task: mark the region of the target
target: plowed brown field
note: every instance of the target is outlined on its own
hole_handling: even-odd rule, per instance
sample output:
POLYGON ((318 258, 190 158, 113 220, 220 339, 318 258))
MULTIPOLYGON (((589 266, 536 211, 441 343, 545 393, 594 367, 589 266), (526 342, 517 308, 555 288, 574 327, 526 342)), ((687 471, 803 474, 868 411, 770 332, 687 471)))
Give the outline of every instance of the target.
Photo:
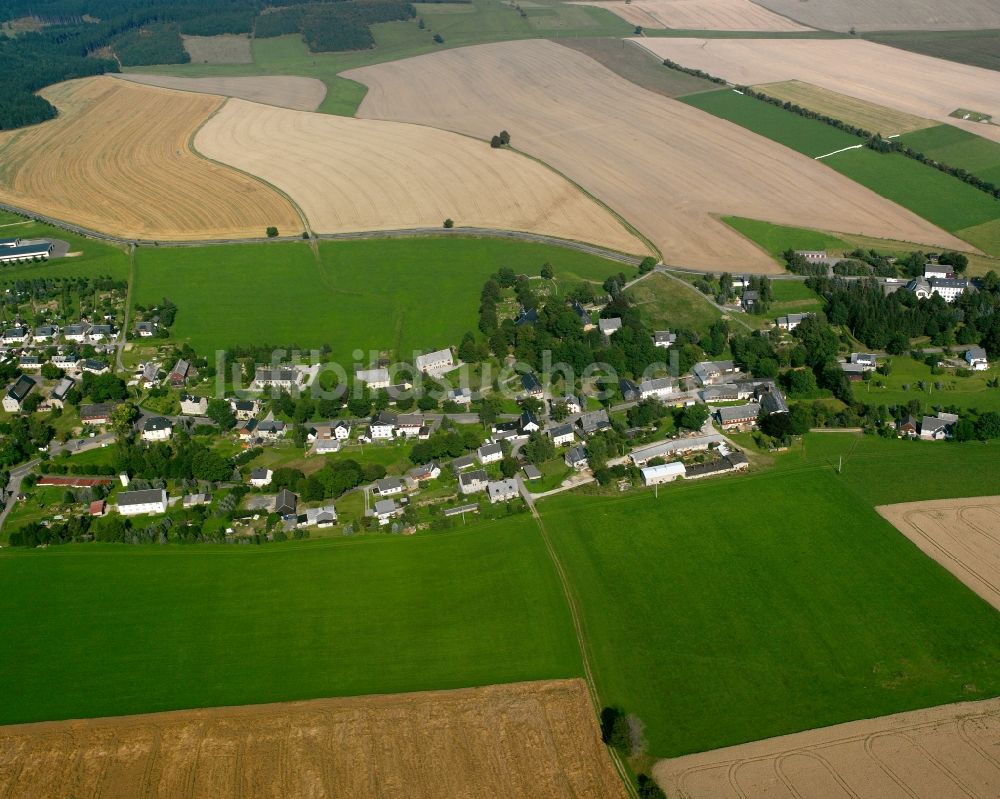
POLYGON ((288 193, 304 211, 314 230, 324 233, 440 227, 444 219, 453 218, 456 227, 483 227, 531 232, 578 240, 631 253, 646 253, 647 247, 624 227, 618 219, 560 175, 521 154, 505 149, 493 149, 485 142, 430 127, 291 111, 233 99, 198 132, 195 144, 201 154, 259 176, 288 193))
POLYGON ((316 78, 297 76, 283 76, 211 77, 189 78, 137 73, 126 73, 114 77, 138 83, 165 88, 238 98, 291 109, 313 111, 319 107, 326 95, 326 86, 316 78))
POLYGON ((129 238, 198 240, 207 239, 263 237, 267 226, 276 225, 282 233, 297 234, 303 227, 296 210, 284 197, 263 183, 197 156, 187 147, 191 134, 222 102, 221 98, 148 87, 103 76, 67 82, 47 88, 41 93, 61 111, 56 119, 32 127, 0 133, 0 200, 102 232, 129 238))
POLYGON ((1000 699, 961 703, 839 725, 659 762, 653 769, 656 779, 671 799, 995 799, 1000 793, 1000 699))
POLYGON ((754 0, 762 6, 814 27, 845 32, 854 27, 859 31, 906 30, 946 30, 1000 28, 1000 6, 993 0, 829 0, 806 2, 799 0, 754 0))
POLYGON ((167 799, 277 797, 415 799, 625 799, 625 793, 602 742, 583 681, 569 680, 503 685, 453 691, 350 698, 0 727, 0 794, 7 799, 40 799, 44 797, 163 797, 167 799))
POLYGON ((595 0, 577 3, 604 8, 632 24, 654 29, 664 29, 756 31, 801 31, 810 29, 787 18, 774 13, 749 0, 633 0, 627 4, 624 0, 595 0))
POLYGON ((343 74, 370 87, 359 116, 415 122, 485 137, 503 128, 511 133, 512 145, 553 165, 609 205, 659 246, 668 263, 711 270, 738 268, 758 272, 779 271, 778 265, 756 246, 714 218, 714 214, 741 216, 791 225, 963 248, 962 242, 822 164, 735 125, 636 86, 581 53, 550 42, 534 40, 473 46, 352 70, 343 74))
POLYGON ((947 569, 985 600, 1000 611, 1000 497, 980 497, 982 498, 940 500, 906 503, 876 507, 877 511, 924 552, 947 569))

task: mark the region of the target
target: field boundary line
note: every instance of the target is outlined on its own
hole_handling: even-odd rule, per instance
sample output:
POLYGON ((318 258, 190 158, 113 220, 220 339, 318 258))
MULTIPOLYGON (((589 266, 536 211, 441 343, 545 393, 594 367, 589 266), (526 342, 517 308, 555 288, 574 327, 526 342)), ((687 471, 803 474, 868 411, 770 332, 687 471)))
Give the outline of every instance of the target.
POLYGON ((221 103, 200 123, 195 128, 190 135, 187 142, 189 150, 197 157, 209 163, 215 164, 221 168, 233 170, 270 189, 286 200, 298 215, 306 233, 311 237, 312 233, 308 219, 303 210, 294 199, 281 189, 258 176, 233 166, 208 157, 199 151, 195 145, 195 138, 208 123, 220 113, 229 102, 231 98, 223 97, 221 103))
MULTIPOLYGON (((585 680, 596 717, 600 719, 601 705, 590 661, 590 653, 582 615, 579 610, 576 597, 564 568, 552 543, 541 517, 533 501, 527 502, 551 561, 556 570, 572 619, 583 666, 585 680)), ((639 799, 637 790, 631 778, 631 771, 614 748, 605 744, 607 750, 627 792, 632 799, 639 799)))
POLYGON ((843 148, 821 155, 814 157, 814 160, 821 160, 834 155, 852 150, 860 149, 864 147, 864 144, 857 144, 843 148))

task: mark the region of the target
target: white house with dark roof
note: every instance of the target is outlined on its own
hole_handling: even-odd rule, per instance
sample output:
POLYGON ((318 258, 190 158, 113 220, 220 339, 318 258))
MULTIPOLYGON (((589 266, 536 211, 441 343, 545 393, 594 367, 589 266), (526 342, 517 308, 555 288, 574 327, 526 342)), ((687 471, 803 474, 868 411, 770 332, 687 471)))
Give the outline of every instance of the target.
POLYGON ((43 363, 42 359, 40 356, 29 354, 23 354, 19 357, 18 364, 22 370, 41 370, 43 363))
POLYGON ((115 331, 111 325, 99 324, 91 327, 88 335, 88 339, 93 342, 102 341, 113 336, 115 331))
POLYGON ((725 430, 749 427, 755 424, 760 413, 761 407, 759 403, 753 402, 738 406, 731 406, 721 407, 716 410, 716 415, 721 427, 725 430))
POLYGON ((87 322, 79 323, 65 326, 63 330, 63 338, 66 340, 81 343, 85 341, 92 326, 87 322))
POLYGON ((396 495, 404 493, 405 489, 403 481, 398 477, 393 476, 390 476, 380 479, 375 482, 375 490, 378 495, 382 497, 396 495))
POLYGON ((654 332, 652 338, 654 346, 661 348, 669 348, 676 342, 677 334, 666 330, 654 332))
POLYGON ((372 513, 377 519, 380 525, 388 525, 392 519, 402 514, 403 508, 396 503, 394 499, 383 499, 376 502, 372 513))
POLYGON ((877 366, 876 356, 870 353, 854 352, 850 354, 849 362, 860 366, 866 371, 874 371, 877 366))
POLYGON ((282 438, 286 435, 287 427, 285 421, 271 419, 269 420, 265 419, 257 424, 256 433, 259 437, 271 440, 282 438))
POLYGON ((609 318, 600 318, 598 321, 598 327, 600 331, 605 338, 609 338, 622 327, 622 321, 620 317, 613 317, 609 318))
POLYGON ((661 377, 642 381, 638 386, 638 395, 640 399, 657 399, 662 401, 674 393, 676 389, 676 385, 672 377, 661 377))
POLYGON ((26 263, 38 260, 48 260, 54 247, 49 241, 42 241, 28 244, 20 244, 16 246, 5 246, 0 249, 0 264, 17 263, 26 263))
POLYGON ((143 490, 127 491, 117 495, 117 509, 119 514, 129 516, 145 514, 159 514, 166 513, 168 506, 168 495, 166 489, 147 489, 143 490))
POLYGON ((641 477, 644 485, 650 486, 670 482, 686 476, 686 466, 681 462, 677 461, 653 466, 644 467, 640 469, 641 477))
POLYGON ((17 379, 8 389, 3 398, 2 403, 3 409, 9 413, 13 413, 21 411, 23 403, 36 384, 36 381, 30 377, 22 374, 17 379))
POLYGON ((987 370, 989 366, 988 361, 987 354, 984 348, 980 347, 971 347, 965 352, 964 357, 969 369, 976 371, 983 371, 987 370))
POLYGON ((731 359, 722 361, 707 361, 696 363, 692 368, 692 373, 702 386, 712 385, 718 383, 723 382, 730 376, 736 374, 738 370, 731 359))
POLYGON ((143 422, 141 436, 144 441, 164 441, 170 438, 172 434, 173 424, 170 420, 164 417, 157 416, 148 418, 143 422))
POLYGON ((35 328, 33 334, 33 341, 38 342, 51 341, 58 337, 59 333, 59 329, 55 326, 51 325, 43 325, 35 328))
POLYGON ((607 411, 603 409, 582 413, 577 420, 577 424, 583 433, 588 435, 611 427, 611 423, 607 411))
POLYGON ((939 413, 937 417, 924 416, 921 420, 919 438, 926 440, 943 440, 951 438, 953 426, 958 419, 955 415, 943 413, 939 413))
POLYGON ((181 414, 192 416, 204 416, 207 411, 208 401, 207 397, 198 397, 185 394, 180 394, 180 402, 181 414))
POLYGON ((569 423, 548 429, 553 443, 557 447, 569 445, 575 443, 575 435, 573 426, 569 423))
POLYGON ((543 396, 544 390, 542 385, 536 376, 532 372, 527 372, 521 375, 521 382, 524 393, 523 396, 527 396, 539 398, 543 396))
POLYGON ((97 375, 108 373, 110 369, 109 365, 102 361, 94 359, 85 359, 81 365, 82 371, 97 375))
POLYGON ((364 370, 357 370, 355 373, 355 379, 359 382, 363 383, 370 389, 375 390, 388 388, 391 382, 389 372, 387 368, 375 368, 364 370))
POLYGON ((424 419, 422 415, 418 414, 399 414, 396 420, 396 435, 411 438, 419 435, 421 429, 424 425, 424 419))
POLYGON ((21 325, 17 325, 3 331, 2 338, 4 344, 18 344, 23 343, 30 337, 30 331, 28 327, 21 325))
POLYGON ((299 515, 297 522, 297 526, 301 527, 314 526, 322 529, 330 527, 337 523, 337 513, 333 504, 329 504, 321 507, 306 509, 304 513, 299 515))
POLYGON ((418 371, 428 373, 440 372, 448 370, 454 366, 454 362, 451 350, 447 348, 417 356, 415 359, 415 366, 418 371))
POLYGON ((486 465, 492 463, 501 461, 504 456, 503 444, 498 443, 481 446, 477 451, 477 456, 481 464, 486 465))
POLYGON ((459 473, 459 487, 461 494, 466 495, 481 492, 486 490, 489 481, 485 470, 479 469, 474 471, 459 473))
POLYGON ((564 456, 564 461, 567 466, 576 470, 581 470, 587 467, 588 463, 585 447, 580 446, 570 448, 564 456))
POLYGON ((472 401, 472 393, 470 389, 466 387, 460 387, 449 391, 445 399, 448 401, 454 402, 461 405, 470 405, 472 401))
POLYGON ((250 481, 251 485, 257 488, 263 488, 271 483, 273 476, 273 470, 262 467, 255 467, 250 474, 250 481))
POLYGON ((260 367, 255 370, 255 375, 250 387, 257 390, 270 387, 289 390, 298 385, 299 371, 290 367, 260 367))
POLYGON ((245 421, 254 418, 259 411, 259 406, 256 400, 246 399, 231 398, 229 402, 235 416, 238 421, 245 421))
POLYGON ((517 498, 519 493, 517 481, 513 479, 504 479, 502 480, 489 482, 487 486, 487 493, 490 503, 493 504, 517 498))
POLYGON ((784 316, 776 317, 775 323, 778 328, 785 331, 791 331, 798 327, 799 325, 809 314, 801 313, 794 313, 784 316))

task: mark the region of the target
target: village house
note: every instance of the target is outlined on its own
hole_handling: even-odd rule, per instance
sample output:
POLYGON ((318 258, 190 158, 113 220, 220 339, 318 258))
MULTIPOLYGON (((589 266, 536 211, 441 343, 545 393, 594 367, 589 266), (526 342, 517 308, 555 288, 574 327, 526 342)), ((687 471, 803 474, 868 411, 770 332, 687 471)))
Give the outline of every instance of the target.
POLYGON ((173 425, 171 421, 164 417, 157 416, 148 418, 143 422, 141 436, 144 441, 164 441, 170 438, 172 434, 173 425))
POLYGON ((65 397, 75 384, 74 379, 67 377, 62 377, 49 394, 48 402, 50 406, 62 408, 65 403, 65 397))
POLYGON ((664 400, 669 396, 675 392, 676 384, 670 376, 646 380, 641 382, 638 387, 639 400, 652 399, 664 400))
POLYGON ((967 350, 964 355, 964 359, 967 364, 969 369, 975 371, 983 371, 987 370, 989 365, 986 350, 981 347, 972 347, 967 350))
POLYGON ((594 328, 594 326, 590 312, 585 309, 582 304, 575 300, 571 301, 571 308, 583 326, 584 333, 594 328))
POLYGON ((180 394, 180 402, 181 414, 192 416, 203 416, 207 413, 208 401, 207 397, 198 397, 185 394, 180 394))
POLYGON ((374 506, 373 514, 377 519, 380 525, 387 525, 394 518, 402 514, 403 508, 397 504, 393 499, 384 499, 376 502, 374 506))
POLYGON ((396 419, 396 435, 408 438, 419 436, 420 432, 424 425, 424 420, 421 414, 400 414, 396 419))
POLYGON ((676 479, 681 478, 686 476, 686 466, 680 461, 645 467, 640 469, 641 477, 644 485, 649 486, 670 482, 676 479))
POLYGON ((250 441, 256 437, 257 424, 257 419, 251 418, 244 421, 237 429, 237 436, 244 441, 250 441))
POLYGON ((849 362, 839 362, 839 366, 849 381, 856 382, 863 380, 864 376, 868 370, 861 364, 853 363, 849 362))
POLYGON ((138 321, 135 326, 135 332, 139 337, 148 338, 153 336, 156 334, 158 326, 154 321, 138 321))
POLYGON ((262 421, 257 424, 256 431, 257 435, 261 438, 271 440, 276 440, 285 436, 286 432, 286 424, 284 421, 271 419, 262 421))
POLYGON ((518 486, 516 480, 512 479, 506 479, 502 480, 489 482, 487 486, 487 494, 491 504, 516 499, 519 494, 518 486))
POLYGON ((549 431, 554 446, 558 447, 573 444, 575 440, 575 434, 572 424, 567 424, 551 428, 549 431))
POLYGON ((664 330, 665 331, 655 331, 652 338, 655 347, 664 348, 670 348, 676 341, 677 337, 676 333, 664 330))
POLYGON ((257 415, 259 408, 257 401, 250 399, 241 399, 233 398, 228 401, 237 421, 245 421, 253 418, 257 415))
POLYGON ((732 360, 726 360, 724 361, 707 361, 696 363, 692 368, 692 373, 702 387, 715 384, 725 382, 727 377, 739 373, 732 360))
POLYGON ((578 426, 585 435, 589 435, 607 429, 611 427, 611 423, 606 410, 600 408, 600 410, 582 413, 576 422, 578 426))
POLYGON ((313 526, 321 529, 331 527, 337 523, 337 516, 334 504, 331 504, 319 507, 306 509, 304 514, 297 515, 297 527, 308 527, 313 526))
POLYGON ((24 401, 30 393, 36 384, 36 381, 30 377, 22 374, 8 389, 4 396, 2 403, 3 409, 9 413, 13 413, 21 411, 24 401))
POLYGON ((695 464, 686 467, 685 479, 689 480, 698 479, 734 471, 742 471, 749 468, 749 462, 746 456, 741 452, 733 452, 707 463, 695 464))
POLYGON ((519 327, 530 324, 533 325, 537 320, 537 310, 533 308, 526 309, 522 304, 515 319, 515 326, 519 327))
POLYGON ((415 360, 415 367, 419 372, 430 373, 446 371, 454 366, 454 360, 450 349, 444 349, 417 356, 415 360))
POLYGON ((794 313, 783 316, 777 317, 775 321, 776 326, 781 330, 791 332, 810 314, 800 313, 794 313))
POLYGON ((85 359, 82 364, 82 371, 97 375, 105 374, 110 371, 109 365, 105 362, 94 359, 85 359))
POLYGON ((485 470, 479 469, 469 472, 464 472, 459 475, 459 489, 462 494, 466 495, 485 491, 489 481, 485 470))
POLYGON ((523 435, 527 435, 540 429, 540 425, 536 417, 530 411, 523 411, 518 421, 518 431, 523 435))
POLYGON ((418 483, 436 479, 440 476, 441 472, 440 466, 434 462, 432 462, 415 467, 407 473, 410 479, 418 483))
POLYGON ((611 337, 616 332, 622 328, 622 321, 620 317, 612 317, 610 318, 600 318, 598 321, 598 327, 603 336, 607 339, 611 337))
POLYGON ((953 414, 939 412, 937 417, 924 416, 921 421, 919 437, 924 440, 943 440, 951 438, 954 424, 958 422, 958 416, 953 414))
POLYGON ((897 433, 902 437, 913 438, 919 436, 919 424, 914 416, 909 415, 902 419, 898 420, 896 425, 897 433))
POLYGON ((190 369, 190 365, 185 359, 178 359, 168 376, 168 380, 171 386, 177 388, 183 387, 187 381, 190 369))
POLYGON ((739 406, 732 406, 717 408, 716 415, 720 426, 725 430, 750 428, 755 424, 760 413, 761 407, 756 401, 739 406))
POLYGON ((80 416, 82 423, 90 425, 99 426, 108 424, 115 407, 114 403, 100 403, 96 404, 84 405, 80 407, 80 416))
POLYGON ((79 356, 75 353, 71 352, 66 354, 59 354, 51 357, 50 362, 62 369, 75 369, 80 360, 79 356))
POLYGON ((522 397, 530 397, 541 398, 544 392, 542 384, 533 373, 528 372, 521 375, 521 382, 523 390, 522 397))
POLYGON ((774 382, 769 380, 765 380, 758 383, 755 389, 754 395, 763 412, 768 414, 787 413, 789 409, 785 398, 780 390, 774 382))
POLYGON ((587 467, 588 463, 586 451, 583 446, 577 446, 569 449, 565 454, 564 461, 568 467, 578 471, 587 467))
POLYGON ((932 278, 946 279, 954 277, 954 273, 949 266, 940 264, 935 262, 931 262, 926 264, 924 268, 923 277, 928 280, 932 278))
POLYGON ((627 378, 621 378, 619 381, 619 391, 624 401, 629 402, 637 402, 640 398, 639 386, 633 381, 627 378))
POLYGON ((106 501, 102 499, 92 501, 89 506, 89 515, 92 516, 102 517, 106 514, 107 508, 106 501))
POLYGON ((342 441, 334 436, 326 436, 324 437, 318 437, 313 444, 313 452, 320 455, 336 454, 342 447, 342 441))
POLYGON ((364 384, 371 390, 376 390, 390 387, 390 377, 388 369, 384 368, 375 368, 366 370, 357 370, 355 373, 355 379, 364 384))
POLYGON ((100 324, 91 327, 88 335, 88 339, 93 342, 103 341, 110 338, 114 335, 114 331, 111 325, 100 324))
POLYGON ((481 446, 477 451, 477 456, 481 464, 486 465, 492 463, 501 461, 504 456, 504 449, 502 444, 497 443, 481 446))
POLYGON ((57 327, 50 325, 44 325, 35 328, 33 334, 33 340, 37 343, 55 340, 59 333, 59 331, 57 327))
POLYGON ((874 371, 877 365, 876 356, 870 353, 855 352, 850 354, 849 363, 859 365, 866 371, 874 371))
POLYGON ((472 391, 468 388, 456 388, 449 391, 446 396, 445 400, 461 405, 469 406, 472 401, 472 391))
POLYGON ((85 341, 91 328, 90 324, 86 322, 68 325, 63 329, 63 338, 68 341, 81 343, 85 341))
POLYGON ((754 395, 754 388, 751 382, 740 382, 736 383, 724 383, 704 388, 698 393, 705 403, 735 401, 748 399, 754 395))
POLYGON ((117 495, 117 510, 119 514, 129 516, 145 514, 159 514, 166 513, 168 506, 168 495, 166 489, 147 489, 123 492, 117 495))
POLYGON ((936 293, 949 303, 953 302, 969 288, 969 283, 968 279, 944 278, 935 278, 925 279, 921 277, 912 279, 905 287, 919 299, 927 299, 936 293))
POLYGON ((273 476, 273 470, 262 467, 255 467, 250 474, 250 484, 256 488, 263 488, 271 483, 273 476))
POLYGON ((522 470, 526 480, 536 480, 541 479, 542 475, 541 471, 535 466, 531 464, 526 464, 522 470))
POLYGON ((452 470, 458 473, 470 468, 473 468, 477 463, 476 457, 470 454, 468 455, 461 456, 452 460, 451 465, 452 470))
POLYGON ((759 297, 759 293, 755 290, 747 289, 742 294, 740 302, 740 305, 743 311, 749 313, 753 313, 757 311, 760 302, 759 297))
POLYGON ((395 434, 397 419, 396 415, 387 411, 382 411, 378 416, 373 419, 368 428, 368 436, 372 441, 379 440, 389 440, 394 438, 395 434))
POLYGON ((40 370, 43 364, 42 358, 36 355, 22 354, 18 361, 19 368, 23 370, 29 370, 31 371, 40 370))
POLYGON ((191 493, 183 496, 182 501, 182 507, 186 509, 210 504, 212 500, 212 495, 209 493, 191 493))
POLYGON ((581 412, 583 407, 581 401, 578 397, 571 395, 567 395, 561 398, 554 398, 549 401, 550 409, 550 413, 556 404, 561 403, 565 405, 566 409, 569 414, 577 414, 581 412))
POLYGON ((275 499, 274 510, 282 519, 294 518, 296 515, 298 499, 297 495, 286 488, 282 488, 278 493, 275 499))
POLYGON ((251 390, 262 390, 269 387, 290 390, 298 385, 299 373, 296 369, 288 367, 271 368, 265 367, 258 367, 255 372, 255 376, 250 386, 251 390))
POLYGON ((17 325, 4 331, 2 337, 4 344, 10 345, 23 343, 29 338, 30 334, 29 328, 22 325, 17 325))
POLYGON ((401 494, 405 492, 405 486, 403 482, 399 477, 393 476, 389 476, 375 481, 374 491, 381 497, 390 496, 401 494))

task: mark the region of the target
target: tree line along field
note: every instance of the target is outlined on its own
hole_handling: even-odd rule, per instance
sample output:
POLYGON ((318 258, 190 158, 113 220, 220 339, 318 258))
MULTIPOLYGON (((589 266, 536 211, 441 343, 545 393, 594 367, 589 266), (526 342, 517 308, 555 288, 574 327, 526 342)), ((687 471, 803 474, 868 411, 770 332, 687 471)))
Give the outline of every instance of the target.
POLYGON ((135 302, 150 305, 168 296, 180 309, 170 334, 211 358, 215 350, 252 344, 312 348, 330 345, 330 358, 346 365, 353 363, 353 350, 391 350, 408 357, 416 347, 425 351, 458 344, 466 331, 477 329, 480 290, 485 279, 503 265, 528 275, 537 275, 545 261, 553 265, 557 280, 601 282, 610 275, 632 269, 623 264, 554 246, 499 240, 443 237, 320 242, 318 259, 306 242, 233 245, 196 248, 139 248, 136 253, 135 302))
POLYGON ((1000 655, 1000 619, 991 608, 913 546, 875 513, 872 506, 918 495, 978 494, 992 491, 996 447, 931 447, 833 434, 807 436, 801 449, 783 456, 774 470, 709 484, 683 483, 623 498, 564 496, 540 502, 541 517, 565 566, 581 615, 601 701, 638 715, 645 724, 650 756, 674 756, 851 720, 1000 693, 1000 677, 993 666, 1000 655), (956 473, 939 482, 936 477, 951 468, 956 473), (844 456, 842 474, 834 468, 844 456))
MULTIPOLYGON (((958 179, 897 153, 882 154, 865 147, 835 152, 864 143, 861 139, 817 120, 808 119, 773 105, 727 90, 682 97, 684 102, 737 124, 814 158, 823 154, 822 163, 919 215, 960 239, 965 231, 1000 219, 1000 202, 958 179)), ((955 249, 969 249, 953 239, 955 249)))
POLYGON ((6 642, 0 677, 6 685, 17 685, 0 707, 0 724, 338 696, 413 691, 580 676, 579 649, 558 579, 530 517, 526 514, 451 532, 409 537, 374 537, 307 542, 266 549, 218 546, 133 548, 112 545, 0 554, 0 570, 5 588, 0 603, 0 628, 6 642))
POLYGON ((0 201, 105 233, 130 238, 200 239, 261 237, 272 224, 286 231, 300 232, 303 226, 295 209, 285 198, 261 182, 222 165, 201 159, 189 150, 189 137, 222 103, 217 97, 145 87, 103 76, 61 83, 43 92, 61 111, 59 118, 26 129, 0 132, 0 201))

